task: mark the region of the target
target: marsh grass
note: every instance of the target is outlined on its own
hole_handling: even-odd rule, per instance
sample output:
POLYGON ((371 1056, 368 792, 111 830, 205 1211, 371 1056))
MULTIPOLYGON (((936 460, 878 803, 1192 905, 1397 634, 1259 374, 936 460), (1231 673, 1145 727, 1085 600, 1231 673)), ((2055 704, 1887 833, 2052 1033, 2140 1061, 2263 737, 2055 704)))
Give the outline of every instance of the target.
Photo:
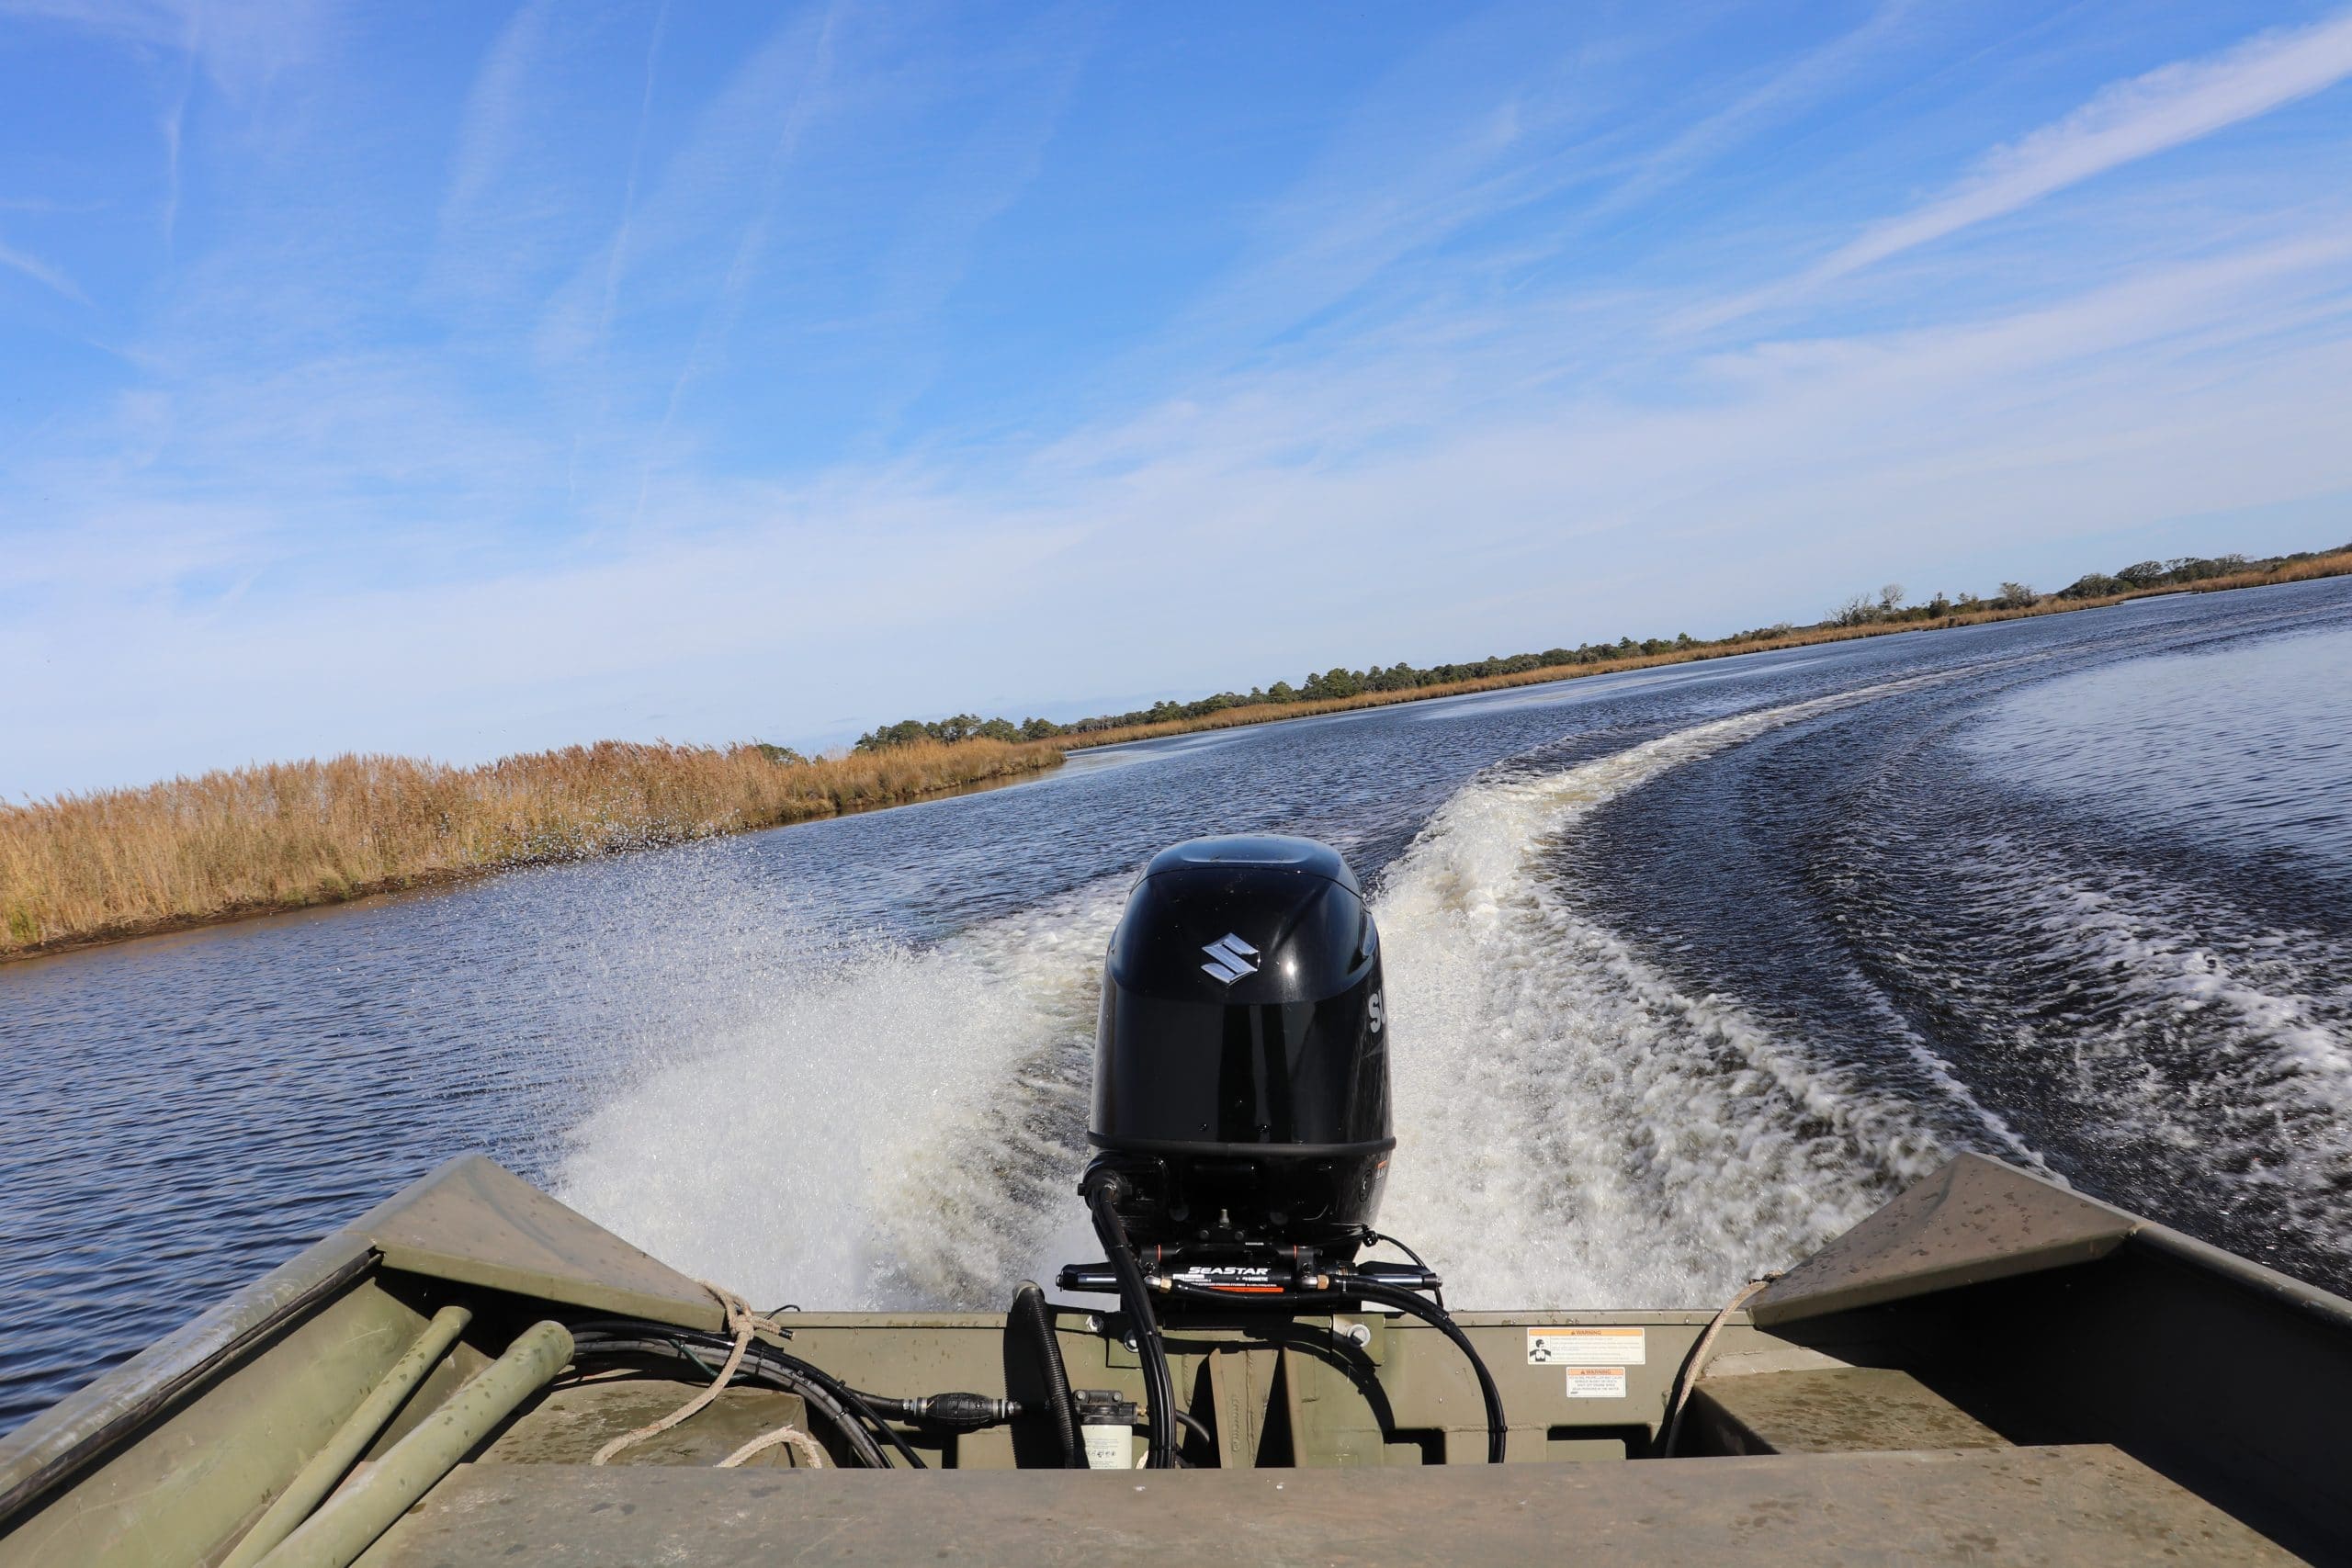
POLYGON ((718 748, 611 742, 518 756, 471 768, 382 755, 257 765, 159 784, 0 807, 0 958, 454 881, 512 867, 584 858, 899 804, 1050 768, 1071 750, 1777 649, 2093 609, 2162 593, 2218 592, 2352 573, 2352 549, 2264 570, 2089 599, 2046 598, 2030 606, 1853 626, 1819 626, 1736 642, 1341 698, 1236 707, 1191 719, 1066 734, 1041 742, 921 742, 803 762, 752 744, 718 748))
POLYGON ((0 805, 0 955, 12 955, 449 881, 515 866, 594 856, 889 806, 1055 766, 1061 753, 1051 747, 978 741, 899 748, 886 753, 779 763, 754 745, 718 748, 609 742, 508 758, 473 768, 382 755, 256 765, 135 788, 68 795, 23 806, 0 805))

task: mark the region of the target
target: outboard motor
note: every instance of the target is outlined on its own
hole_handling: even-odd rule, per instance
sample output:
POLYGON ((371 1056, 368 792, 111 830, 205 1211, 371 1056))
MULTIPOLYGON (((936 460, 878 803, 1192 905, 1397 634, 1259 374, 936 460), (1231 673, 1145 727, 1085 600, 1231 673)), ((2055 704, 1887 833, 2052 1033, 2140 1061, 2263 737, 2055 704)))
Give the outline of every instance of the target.
POLYGON ((1156 854, 1135 886, 1106 954, 1097 1043, 1090 1141, 1100 1152, 1094 1163, 1124 1176, 1119 1213, 1134 1242, 1162 1244, 1304 1243, 1351 1258, 1375 1216, 1394 1141, 1390 1119, 1388 1035, 1377 931, 1354 874, 1336 851, 1307 839, 1262 836, 1191 840, 1156 854))
POLYGON ((1443 1312, 1441 1280, 1403 1246, 1412 1264, 1354 1261, 1365 1245, 1389 1241, 1372 1230, 1394 1145, 1390 1115, 1387 1020, 1378 935, 1355 877, 1338 852, 1306 839, 1261 836, 1191 840, 1156 854, 1136 882, 1105 957, 1090 1140, 1097 1150, 1080 1184, 1106 1259, 1062 1269, 1059 1288, 1117 1294, 1146 1383, 1149 1467, 1180 1466, 1179 1403, 1154 1303, 1192 1314, 1302 1314, 1388 1307, 1437 1326, 1471 1361, 1487 1410, 1489 1461, 1502 1462, 1506 1422, 1498 1391, 1470 1341, 1443 1312))

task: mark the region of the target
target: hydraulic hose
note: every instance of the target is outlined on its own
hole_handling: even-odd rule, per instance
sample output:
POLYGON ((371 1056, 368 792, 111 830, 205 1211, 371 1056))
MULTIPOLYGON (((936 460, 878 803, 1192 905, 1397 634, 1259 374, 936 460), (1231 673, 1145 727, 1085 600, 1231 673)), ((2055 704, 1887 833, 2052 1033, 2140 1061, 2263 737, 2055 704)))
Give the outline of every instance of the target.
POLYGON ((1508 1426, 1498 1389, 1476 1348, 1445 1312, 1409 1291, 1352 1274, 1329 1275, 1328 1288, 1315 1291, 1286 1291, 1276 1296, 1256 1295, 1238 1297, 1215 1288, 1174 1282, 1166 1286, 1168 1293, 1177 1298, 1227 1306, 1276 1303, 1294 1309, 1311 1307, 1340 1307, 1363 1300, 1389 1304, 1437 1328, 1462 1352, 1471 1366, 1480 1388, 1487 1426, 1489 1463, 1504 1463, 1508 1426))
POLYGON ((770 1360, 780 1362, 809 1382, 823 1389, 832 1399, 867 1423, 898 1451, 910 1468, 920 1470, 929 1467, 910 1445, 873 1409, 862 1393, 812 1364, 780 1351, 769 1350, 770 1360))
POLYGON ((1171 1415, 1174 1420, 1191 1431, 1214 1451, 1217 1447, 1216 1435, 1204 1422, 1186 1410, 1180 1407, 1171 1407, 1171 1415))
POLYGON ((1172 1380, 1145 1280, 1114 1203, 1124 1191, 1124 1183, 1116 1172, 1093 1173, 1083 1190, 1098 1236, 1115 1276, 1122 1304, 1131 1321, 1147 1390, 1148 1446, 1146 1469, 1177 1468, 1172 1380))
MULTIPOLYGON (((1367 1243, 1392 1247, 1402 1252, 1427 1274, 1434 1275, 1419 1254, 1408 1245, 1398 1239, 1367 1228, 1363 1236, 1367 1243)), ((1442 1286, 1433 1286, 1430 1293, 1440 1311, 1444 1310, 1442 1286)))
POLYGON ((1050 1308, 1041 1288, 1034 1281, 1023 1280, 1017 1289, 1010 1312, 1010 1327, 1026 1333, 1035 1343, 1046 1388, 1046 1401, 1064 1469, 1084 1468, 1067 1371, 1050 1308))
MULTIPOLYGON (((860 1463, 873 1469, 890 1469, 888 1459, 846 1401, 835 1397, 842 1385, 800 1359, 755 1342, 749 1349, 737 1377, 747 1382, 761 1382, 801 1396, 810 1410, 834 1426, 860 1463)), ((728 1347, 718 1337, 640 1320, 609 1319, 577 1325, 574 1361, 663 1357, 684 1359, 709 1376, 712 1371, 695 1352, 695 1347, 717 1352, 728 1347)), ((886 1437, 896 1438, 870 1411, 867 1416, 886 1437)))
POLYGON ((1447 1337, 1466 1358, 1476 1378, 1485 1405, 1488 1437, 1488 1463, 1504 1463, 1508 1427, 1499 1392, 1480 1355, 1446 1312, 1408 1291, 1351 1274, 1331 1275, 1331 1289, 1335 1293, 1391 1305, 1430 1325, 1447 1337))

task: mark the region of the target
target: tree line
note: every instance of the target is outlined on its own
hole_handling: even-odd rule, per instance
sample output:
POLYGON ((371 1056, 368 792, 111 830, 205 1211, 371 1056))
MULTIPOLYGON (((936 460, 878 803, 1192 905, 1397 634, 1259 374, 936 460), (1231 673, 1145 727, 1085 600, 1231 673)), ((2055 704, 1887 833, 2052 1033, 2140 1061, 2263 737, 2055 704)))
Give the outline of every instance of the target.
MULTIPOLYGON (((1489 677, 1705 649, 1721 649, 1772 640, 1801 629, 1785 621, 1713 639, 1696 639, 1686 632, 1667 637, 1597 642, 1419 668, 1408 663, 1310 672, 1296 685, 1283 679, 1246 692, 1226 691, 1186 702, 1164 700, 1146 708, 1085 717, 1064 725, 1040 716, 1015 721, 966 713, 937 721, 910 718, 868 731, 855 742, 854 750, 866 753, 924 741, 951 743, 976 739, 1023 741, 1204 717, 1231 708, 1348 698, 1369 693, 1405 691, 1489 677)), ((2027 609, 2049 600, 2080 601, 2272 570, 2337 552, 2310 551, 2253 559, 2241 554, 2137 562, 2112 574, 2090 573, 2048 596, 2021 581, 2003 582, 1995 596, 1936 593, 1925 602, 1911 604, 1903 584, 1888 583, 1873 593, 1859 593, 1833 607, 1819 627, 1849 627, 1900 622, 1926 623, 1978 612, 2027 609)))

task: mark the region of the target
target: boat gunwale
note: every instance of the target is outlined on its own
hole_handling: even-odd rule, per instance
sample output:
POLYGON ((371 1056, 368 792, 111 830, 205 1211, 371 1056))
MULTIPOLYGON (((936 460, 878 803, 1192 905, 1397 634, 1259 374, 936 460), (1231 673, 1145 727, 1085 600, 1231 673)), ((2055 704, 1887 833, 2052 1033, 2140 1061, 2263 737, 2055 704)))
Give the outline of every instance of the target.
POLYGON ((311 1315, 376 1271, 382 1255, 365 1236, 347 1227, 332 1233, 0 1438, 0 1535, 60 1489, 82 1477, 311 1315))

